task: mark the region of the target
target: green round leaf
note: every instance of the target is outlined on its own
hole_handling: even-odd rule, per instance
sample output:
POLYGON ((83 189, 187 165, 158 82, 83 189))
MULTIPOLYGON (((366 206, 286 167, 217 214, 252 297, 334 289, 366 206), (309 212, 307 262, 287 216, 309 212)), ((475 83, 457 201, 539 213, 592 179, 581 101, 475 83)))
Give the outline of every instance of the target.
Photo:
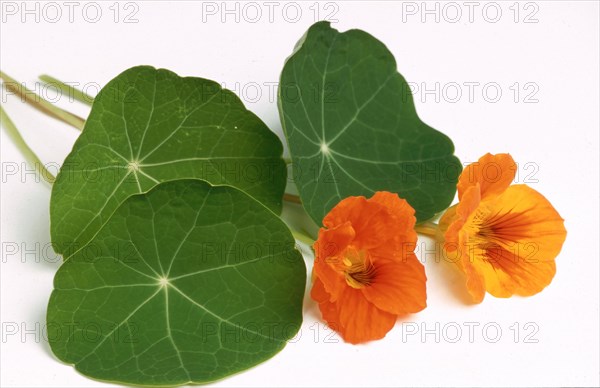
POLYGON ((294 177, 304 207, 318 225, 331 208, 344 198, 355 195, 371 196, 375 191, 396 192, 414 207, 419 222, 427 219, 446 208, 454 198, 458 176, 462 168, 454 153, 453 143, 448 137, 423 123, 417 115, 409 86, 397 69, 396 61, 385 45, 364 31, 352 30, 343 33, 331 28, 328 22, 318 22, 309 29, 285 64, 279 88, 279 111, 294 165, 294 177))
POLYGON ((167 70, 143 66, 129 69, 108 83, 95 100, 84 129, 64 163, 53 187, 50 207, 52 240, 56 251, 66 256, 85 245, 123 200, 132 195, 149 190, 159 182, 185 178, 198 178, 214 184, 226 184, 239 188, 263 203, 273 211, 279 212, 286 181, 286 168, 282 156, 282 143, 258 117, 246 109, 237 96, 213 81, 190 77, 182 78, 167 70))
POLYGON ((273 213, 243 192, 229 186, 213 186, 198 180, 180 180, 159 184, 147 193, 128 197, 90 243, 65 261, 56 274, 47 314, 49 343, 55 355, 87 376, 102 380, 141 385, 174 385, 212 381, 258 364, 280 351, 301 326, 306 271, 303 260, 286 225, 273 213))

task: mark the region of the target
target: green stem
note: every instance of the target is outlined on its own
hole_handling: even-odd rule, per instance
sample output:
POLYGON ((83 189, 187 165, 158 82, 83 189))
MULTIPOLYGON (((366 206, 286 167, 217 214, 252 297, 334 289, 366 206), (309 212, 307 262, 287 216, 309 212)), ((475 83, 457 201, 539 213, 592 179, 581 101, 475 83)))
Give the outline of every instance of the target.
POLYGON ((302 204, 300 197, 297 195, 286 193, 284 193, 283 200, 287 202, 298 204, 302 204))
POLYGON ((315 240, 311 237, 304 233, 299 231, 292 230, 292 234, 296 240, 297 240, 306 244, 310 247, 312 247, 315 242, 315 240))
POLYGON ((292 159, 288 157, 283 157, 284 161, 285 161, 286 165, 288 165, 292 164, 292 159))
POLYGON ((415 230, 416 232, 430 237, 437 238, 438 238, 440 233, 438 225, 432 222, 427 221, 422 223, 415 226, 415 230))
POLYGON ((25 157, 28 163, 33 165, 36 170, 44 180, 51 184, 55 181, 54 175, 47 170, 39 158, 27 144, 23 138, 15 125, 5 111, 1 105, 0 108, 0 121, 3 127, 4 127, 14 143, 20 151, 25 157))
POLYGON ((10 90, 22 98, 23 101, 28 103, 42 112, 46 114, 62 121, 72 126, 77 129, 82 130, 85 122, 86 121, 82 118, 59 108, 27 88, 22 84, 18 82, 6 74, 0 71, 0 79, 4 80, 4 85, 10 90))
POLYGON ((72 98, 89 106, 91 106, 95 98, 86 93, 51 76, 45 74, 37 77, 42 81, 48 85, 55 86, 64 94, 66 93, 70 98, 72 98))

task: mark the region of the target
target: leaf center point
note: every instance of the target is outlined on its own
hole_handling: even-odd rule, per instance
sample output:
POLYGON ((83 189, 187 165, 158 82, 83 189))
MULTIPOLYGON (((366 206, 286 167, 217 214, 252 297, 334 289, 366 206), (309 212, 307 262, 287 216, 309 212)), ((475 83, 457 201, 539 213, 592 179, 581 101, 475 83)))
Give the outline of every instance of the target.
POLYGON ((329 154, 330 152, 330 150, 327 144, 328 143, 322 142, 320 147, 321 153, 325 154, 329 154))
POLYGON ((140 163, 138 160, 134 160, 129 162, 127 167, 130 172, 138 172, 140 169, 140 163))

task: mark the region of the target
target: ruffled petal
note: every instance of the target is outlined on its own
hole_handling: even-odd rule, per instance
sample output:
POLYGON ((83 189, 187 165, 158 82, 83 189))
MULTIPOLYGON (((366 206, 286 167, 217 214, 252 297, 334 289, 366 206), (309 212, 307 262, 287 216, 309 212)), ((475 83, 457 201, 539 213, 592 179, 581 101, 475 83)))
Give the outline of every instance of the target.
MULTIPOLYGON (((355 344, 383 338, 394 326, 397 318, 397 315, 381 310, 367 300, 360 290, 349 287, 347 287, 341 295, 336 304, 337 308, 338 318, 339 332, 345 341, 355 344)), ((328 320, 331 326, 337 322, 328 320)))
POLYGON ((336 300, 342 289, 347 286, 343 274, 338 270, 342 265, 342 254, 353 240, 355 235, 354 229, 348 221, 338 226, 327 229, 320 228, 319 237, 313 246, 315 253, 315 260, 313 270, 316 276, 321 279, 325 288, 331 297, 332 301, 336 300))
POLYGON ((391 258, 402 259, 405 251, 413 252, 417 239, 417 235, 413 228, 415 223, 414 210, 406 201, 401 199, 395 194, 379 192, 369 199, 362 197, 350 197, 343 200, 330 211, 323 221, 324 227, 331 228, 349 222, 355 231, 355 237, 353 244, 360 250, 373 251, 391 258))
POLYGON ((466 167, 461 174, 457 185, 459 200, 462 201, 463 195, 469 188, 479 184, 481 191, 481 195, 482 199, 492 197, 500 194, 510 186, 514 179, 517 171, 517 166, 512 157, 508 154, 499 154, 493 155, 489 153, 480 158, 477 163, 473 163, 466 167))
POLYGON ((403 261, 381 260, 374 260, 373 264, 375 267, 375 277, 372 284, 361 289, 365 298, 370 302, 380 309, 397 315, 409 313, 415 313, 422 310, 426 307, 426 277, 424 267, 413 253, 403 261))
POLYGON ((438 222, 438 227, 442 234, 446 233, 452 223, 458 219, 457 210, 459 204, 455 204, 447 209, 443 214, 438 222))
POLYGON ((414 228, 416 223, 415 211, 406 200, 402 199, 396 194, 388 192, 380 192, 375 193, 368 201, 380 204, 385 207, 394 220, 392 225, 386 225, 386 227, 380 234, 381 238, 387 232, 389 239, 394 239, 401 244, 404 250, 408 250, 413 253, 418 237, 414 228))
MULTIPOLYGON (((468 291, 472 298, 474 303, 481 303, 485 297, 486 289, 486 284, 484 275, 478 271, 478 268, 472 264, 476 262, 476 256, 474 255, 467 259, 463 258, 461 262, 461 267, 464 271, 466 276, 466 286, 468 291)), ((468 249, 465 244, 464 249, 468 249)))
POLYGON ((356 234, 351 222, 344 222, 344 223, 331 227, 328 229, 321 228, 319 231, 318 240, 312 245, 316 255, 316 259, 318 259, 329 264, 334 264, 337 262, 336 258, 343 253, 346 248, 351 244, 354 239, 356 234))
MULTIPOLYGON (((342 200, 333 208, 330 211, 323 219, 323 226, 327 228, 334 228, 347 222, 353 225, 363 225, 369 218, 368 210, 369 204, 366 198, 362 196, 352 196, 342 200)), ((360 230, 356 230, 357 234, 360 230)))
POLYGON ((318 239, 314 246, 316 255, 313 273, 314 281, 310 296, 318 303, 324 319, 348 342, 359 343, 383 338, 394 325, 398 314, 421 311, 426 306, 425 275, 423 267, 414 254, 417 237, 414 227, 416 221, 413 208, 395 194, 381 192, 368 199, 361 197, 350 197, 343 200, 323 219, 324 228, 320 230, 318 239))
POLYGON ((453 252, 458 250, 462 243, 459 240, 459 235, 465 223, 470 216, 477 208, 481 201, 480 190, 479 183, 466 190, 461 201, 451 212, 450 210, 440 219, 440 224, 449 225, 445 233, 445 239, 444 248, 446 252, 453 252))
POLYGON ((323 318, 328 324, 332 330, 339 331, 339 316, 335 302, 330 302, 330 294, 326 290, 321 280, 317 277, 314 281, 311 291, 311 298, 317 302, 323 318))

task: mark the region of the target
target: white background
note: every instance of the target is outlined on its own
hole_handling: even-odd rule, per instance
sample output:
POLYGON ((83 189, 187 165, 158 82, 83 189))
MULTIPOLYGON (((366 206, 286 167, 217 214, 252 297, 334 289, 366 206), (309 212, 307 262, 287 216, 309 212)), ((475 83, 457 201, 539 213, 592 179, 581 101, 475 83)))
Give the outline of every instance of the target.
MULTIPOLYGON (((439 12, 423 14, 423 2, 336 2, 336 7, 304 1, 283 11, 283 2, 276 5, 270 21, 268 4, 257 2, 263 17, 256 21, 256 7, 239 6, 239 14, 224 15, 222 2, 213 3, 218 9, 214 16, 203 11, 202 2, 137 1, 127 11, 121 3, 117 23, 112 2, 98 2, 103 14, 95 24, 93 8, 83 15, 81 2, 69 22, 68 8, 59 0, 62 18, 53 24, 56 12, 40 3, 39 14, 23 15, 21 1, 16 16, 4 12, 1 28, 1 69, 33 89, 37 75, 47 73, 66 81, 100 86, 128 67, 144 64, 171 69, 179 74, 215 79, 234 89, 275 132, 281 133, 275 98, 269 93, 295 43, 315 20, 335 11, 337 29, 363 28, 387 44, 396 57, 400 72, 419 89, 415 95, 418 111, 424 121, 450 135, 456 146, 456 153, 463 162, 470 162, 487 152, 510 152, 520 164, 519 183, 526 181, 549 198, 566 221, 568 237, 557 262, 557 274, 549 288, 531 298, 496 299, 488 295, 481 305, 468 305, 462 279, 446 265, 422 254, 428 277, 428 308, 419 314, 403 318, 384 340, 359 346, 346 345, 321 324, 319 312, 309 297, 305 301, 305 320, 299 339, 265 364, 214 384, 221 386, 458 386, 526 386, 599 386, 599 254, 598 245, 599 157, 599 4, 594 1, 556 1, 476 3, 472 16, 462 0, 452 4, 427 2, 426 7, 439 12), (126 14, 137 8, 136 23, 123 23, 126 14), (469 82, 479 83, 469 97, 469 82), (476 324, 470 341, 468 323, 476 324), (463 334, 454 344, 457 325, 463 334), (494 344, 497 326, 503 331, 494 344), (463 95, 456 100, 457 84, 463 95), (503 12, 496 23, 496 8, 503 12), (515 321, 520 329, 515 342, 515 321), (503 94, 494 104, 498 88, 503 94), (455 23, 457 9, 463 16, 455 23), (538 328, 529 341, 524 338, 538 328), (424 328, 432 331, 422 338, 424 328), (521 92, 515 97, 516 82, 521 92), (422 88, 435 91, 424 95, 422 88)), ((2 178, 1 219, 2 260, 1 267, 1 385, 9 387, 91 387, 108 385, 85 378, 53 357, 42 331, 48 297, 59 261, 49 249, 49 186, 35 181, 33 175, 5 175, 5 167, 24 160, 3 132, 1 136, 2 178), (37 331, 39 338, 23 329, 37 331), (20 332, 8 336, 16 326, 20 332)), ((71 148, 78 132, 36 111, 2 91, 3 105, 44 162, 60 164, 71 148)), ((88 109, 63 97, 58 104, 85 117, 88 109)), ((420 248, 434 248, 430 240, 420 238, 420 248)), ((309 269, 313 257, 305 255, 309 269)), ((52 98, 47 90, 37 89, 52 98)))

